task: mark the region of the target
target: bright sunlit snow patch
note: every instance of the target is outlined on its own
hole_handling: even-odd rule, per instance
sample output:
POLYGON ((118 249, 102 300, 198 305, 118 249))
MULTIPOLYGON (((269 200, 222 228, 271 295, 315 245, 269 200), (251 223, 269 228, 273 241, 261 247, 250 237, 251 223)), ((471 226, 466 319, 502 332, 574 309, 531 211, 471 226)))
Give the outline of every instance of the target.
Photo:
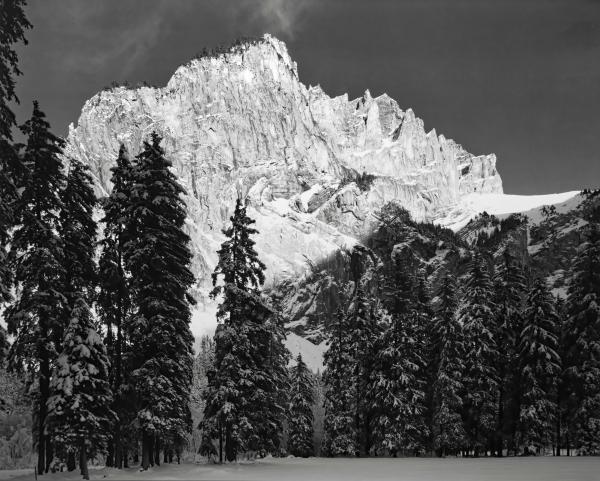
MULTIPOLYGON (((533 211, 547 205, 555 205, 567 203, 575 198, 581 192, 577 191, 564 192, 566 193, 539 195, 484 194, 475 193, 464 196, 457 205, 450 210, 444 217, 438 218, 434 222, 455 231, 459 230, 478 214, 485 212, 491 215, 500 216, 516 213, 524 213, 528 215, 529 211, 533 211)), ((537 222, 537 212, 532 212, 532 222, 537 222)), ((569 205, 569 210, 574 207, 569 205)))
POLYGON ((323 372, 323 355, 327 347, 325 343, 326 342, 316 345, 294 333, 288 333, 285 343, 286 346, 292 355, 292 363, 295 363, 296 356, 300 353, 307 366, 312 372, 323 372))

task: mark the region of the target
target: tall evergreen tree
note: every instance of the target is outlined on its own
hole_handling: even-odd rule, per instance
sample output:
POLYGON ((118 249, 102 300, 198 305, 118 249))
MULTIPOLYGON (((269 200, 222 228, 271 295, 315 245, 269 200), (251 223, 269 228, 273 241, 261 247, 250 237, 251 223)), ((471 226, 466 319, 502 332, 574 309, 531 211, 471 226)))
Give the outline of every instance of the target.
POLYGON ((93 300, 97 279, 95 256, 97 226, 92 214, 97 203, 93 188, 92 179, 86 166, 76 159, 70 159, 67 170, 66 185, 61 193, 62 209, 60 215, 60 232, 64 245, 64 260, 63 264, 65 272, 63 293, 67 301, 69 310, 74 308, 76 300, 83 297, 90 306, 93 300))
POLYGON ((6 319, 9 333, 15 336, 10 355, 13 366, 26 368, 36 381, 37 389, 35 406, 36 420, 34 431, 38 449, 38 473, 46 472, 51 460, 51 447, 45 435, 45 429, 52 363, 61 347, 64 328, 65 298, 61 292, 65 273, 63 243, 59 235, 60 225, 58 216, 62 208, 61 192, 65 184, 60 155, 62 151, 63 141, 51 133, 44 115, 39 109, 38 104, 34 102, 33 116, 20 128, 27 139, 23 154, 27 172, 20 200, 22 217, 20 225, 15 231, 11 248, 16 262, 16 281, 22 285, 18 296, 7 309, 6 319))
MULTIPOLYGON (((16 209, 19 198, 19 189, 22 185, 22 177, 24 170, 17 149, 12 142, 12 130, 16 125, 15 117, 10 107, 10 102, 18 102, 15 90, 15 77, 21 74, 18 65, 18 57, 13 45, 20 43, 26 44, 25 31, 31 26, 24 13, 25 0, 5 0, 0 10, 0 193, 0 307, 11 300, 10 288, 12 283, 13 273, 9 261, 8 250, 11 229, 17 222, 17 214, 16 209)), ((0 326, 0 363, 4 362, 4 355, 7 347, 5 327, 0 326)))
POLYGON ((523 322, 522 318, 523 304, 526 293, 526 281, 522 266, 507 247, 503 252, 497 265, 494 281, 494 302, 496 306, 496 314, 493 326, 493 333, 496 344, 503 349, 498 349, 495 366, 498 377, 497 406, 497 422, 493 448, 498 456, 502 455, 505 440, 507 438, 509 449, 517 453, 517 434, 520 412, 521 382, 520 378, 521 368, 519 361, 519 343, 523 322))
POLYGON ((115 424, 113 438, 109 445, 107 463, 121 469, 127 460, 126 447, 123 441, 123 426, 129 425, 135 413, 132 405, 133 395, 125 363, 128 351, 128 344, 126 336, 126 323, 130 318, 132 307, 129 277, 126 272, 124 261, 125 244, 132 230, 129 225, 130 221, 128 215, 130 211, 132 166, 125 147, 121 145, 116 163, 111 169, 112 174, 111 181, 113 187, 109 196, 102 201, 104 216, 101 221, 104 225, 104 236, 101 242, 101 252, 99 262, 99 283, 98 310, 102 321, 106 329, 106 343, 109 357, 111 361, 110 379, 114 402, 113 408, 121 421, 115 424))
POLYGON ((324 355, 325 369, 323 375, 323 381, 325 388, 325 406, 323 451, 330 456, 354 456, 358 450, 357 437, 354 427, 353 404, 354 395, 352 381, 348 374, 352 369, 354 361, 350 347, 351 345, 349 323, 344 313, 340 309, 326 328, 328 336, 328 349, 324 355))
POLYGON ((56 361, 55 370, 51 383, 51 395, 48 401, 48 429, 60 457, 65 459, 78 453, 81 472, 84 479, 89 479, 87 460, 105 451, 111 427, 117 417, 110 408, 112 396, 108 379, 109 363, 105 347, 100 336, 94 328, 89 307, 82 298, 78 298, 71 312, 71 320, 65 335, 63 351, 56 361))
MULTIPOLYGON (((67 171, 66 186, 61 192, 62 209, 59 216, 59 233, 63 243, 63 262, 64 274, 60 289, 65 299, 63 318, 69 320, 72 316, 72 311, 77 303, 83 302, 87 305, 91 305, 94 299, 97 279, 95 253, 97 228, 93 213, 96 202, 91 179, 86 166, 76 159, 71 159, 67 171)), ((67 466, 69 470, 75 469, 74 451, 70 451, 67 466)), ((69 323, 65 323, 61 328, 66 329, 69 323)), ((62 337, 62 331, 58 331, 56 335, 62 337)))
POLYGON ((539 452, 552 442, 554 432, 556 409, 556 394, 557 380, 560 369, 560 359, 558 353, 558 320, 553 299, 547 288, 543 279, 538 278, 534 282, 527 299, 524 315, 524 323, 519 342, 522 395, 520 405, 519 427, 521 444, 527 449, 531 446, 539 452))
POLYGON ((295 366, 291 368, 291 387, 289 421, 289 430, 288 451, 295 456, 302 457, 306 457, 314 455, 313 437, 313 424, 314 384, 311 372, 309 371, 300 354, 298 354, 295 366))
POLYGON ((568 391, 567 424, 569 441, 581 450, 580 452, 590 454, 600 452, 600 368, 600 226, 591 215, 585 233, 585 241, 580 247, 572 269, 572 276, 567 297, 566 346, 564 365, 568 391))
POLYGON ((480 452, 488 448, 496 427, 496 396, 498 381, 495 367, 498 351, 492 331, 493 313, 491 305, 492 293, 492 285, 486 261, 479 252, 475 252, 470 263, 468 280, 459 313, 459 321, 463 327, 465 351, 464 364, 463 419, 470 449, 478 456, 480 452))
POLYGON ((130 226, 136 234, 128 237, 124 252, 125 264, 131 274, 131 283, 135 308, 134 319, 128 325, 128 334, 131 344, 131 380, 138 397, 137 418, 142 436, 142 466, 147 470, 153 456, 158 462, 157 449, 164 440, 170 443, 182 441, 191 428, 191 416, 189 404, 193 364, 193 337, 190 330, 190 298, 188 290, 195 280, 189 268, 191 253, 188 247, 189 238, 183 229, 186 216, 185 207, 182 199, 183 189, 170 169, 171 165, 160 145, 161 139, 156 133, 152 133, 150 142, 145 142, 132 173, 132 189, 130 205, 127 214, 133 221, 130 226))
POLYGON ((402 315, 394 315, 389 318, 377 344, 378 352, 373 383, 373 394, 376 404, 377 415, 374 432, 376 450, 388 452, 395 456, 401 452, 417 454, 423 451, 425 447, 424 442, 428 435, 428 430, 425 422, 426 406, 426 398, 421 369, 424 364, 422 357, 422 344, 418 341, 420 327, 416 326, 419 317, 412 312, 402 315))
POLYGON ((433 446, 437 453, 442 456, 460 451, 466 445, 466 437, 461 416, 463 407, 461 395, 464 390, 462 379, 464 368, 464 348, 462 328, 457 319, 458 307, 458 296, 456 279, 449 272, 443 281, 439 295, 439 302, 434 326, 435 346, 435 352, 439 354, 433 386, 433 412, 432 421, 433 446))
POLYGON ((359 280, 348 316, 349 342, 349 348, 353 363, 352 369, 348 373, 351 377, 353 396, 353 405, 354 426, 358 449, 356 455, 368 456, 373 445, 373 431, 376 407, 372 389, 374 376, 376 345, 380 328, 379 312, 374 304, 368 301, 359 280))
POLYGON ((230 226, 223 230, 226 239, 218 252, 219 260, 212 277, 214 288, 211 294, 213 298, 221 298, 217 313, 219 323, 215 336, 215 369, 209 376, 203 430, 219 440, 219 458, 223 460, 223 447, 228 461, 235 460, 238 453, 247 450, 261 450, 273 452, 279 448, 281 427, 286 404, 281 395, 287 388, 287 351, 283 344, 285 336, 280 318, 264 302, 260 293, 260 288, 264 281, 264 265, 259 259, 251 236, 258 232, 251 226, 256 222, 248 216, 243 201, 238 198, 230 226))

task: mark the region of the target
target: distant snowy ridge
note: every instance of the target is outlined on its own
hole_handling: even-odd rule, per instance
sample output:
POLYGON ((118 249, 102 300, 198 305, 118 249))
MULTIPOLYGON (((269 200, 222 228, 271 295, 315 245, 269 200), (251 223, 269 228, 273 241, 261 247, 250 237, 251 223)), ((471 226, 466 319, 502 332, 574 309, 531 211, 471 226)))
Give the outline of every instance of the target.
POLYGON ((541 209, 545 206, 555 205, 559 212, 571 210, 577 206, 574 202, 581 191, 571 191, 557 194, 535 195, 516 195, 497 193, 490 193, 482 194, 474 193, 463 196, 459 202, 441 217, 434 219, 435 223, 448 228, 456 232, 465 226, 471 219, 484 212, 501 218, 516 213, 523 213, 529 217, 531 222, 539 222, 541 209))

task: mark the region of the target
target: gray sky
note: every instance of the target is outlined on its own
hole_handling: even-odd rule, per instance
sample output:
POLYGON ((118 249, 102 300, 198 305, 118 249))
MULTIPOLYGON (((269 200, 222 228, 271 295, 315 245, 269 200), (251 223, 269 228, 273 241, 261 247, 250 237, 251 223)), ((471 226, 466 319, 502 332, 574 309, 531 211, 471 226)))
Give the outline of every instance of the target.
POLYGON ((75 122, 85 100, 113 81, 146 81, 163 86, 176 68, 205 47, 227 44, 239 36, 256 36, 268 32, 285 41, 298 66, 301 80, 307 84, 320 84, 331 96, 347 92, 355 98, 368 88, 374 96, 386 92, 405 109, 411 106, 427 126, 456 140, 474 154, 496 152, 506 193, 549 193, 600 185, 600 0, 91 0, 29 0, 28 17, 35 27, 28 33, 29 45, 19 49, 22 73, 17 86, 22 105, 15 110, 21 122, 30 114, 32 99, 38 99, 57 134, 64 135, 70 122, 75 122))

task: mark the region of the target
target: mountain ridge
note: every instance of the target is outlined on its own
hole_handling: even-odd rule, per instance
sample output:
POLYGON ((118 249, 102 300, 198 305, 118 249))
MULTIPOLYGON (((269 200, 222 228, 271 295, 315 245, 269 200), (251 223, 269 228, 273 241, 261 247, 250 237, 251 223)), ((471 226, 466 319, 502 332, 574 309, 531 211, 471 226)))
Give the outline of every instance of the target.
POLYGON ((177 69, 165 87, 114 88, 100 92, 86 102, 76 125, 70 125, 65 154, 89 164, 99 195, 105 195, 110 189, 110 170, 122 142, 133 156, 153 129, 163 137, 163 147, 187 192, 185 199, 188 209, 187 230, 192 239, 193 271, 198 279, 194 294, 200 303, 194 318, 195 333, 201 332, 200 324, 214 325, 214 303, 208 299, 211 272, 216 262, 216 250, 223 239, 220 230, 227 222, 237 196, 248 197, 250 215, 257 220, 257 250, 267 266, 267 287, 272 287, 306 273, 314 265, 341 251, 349 252, 378 227, 377 211, 391 200, 404 206, 415 220, 443 222, 464 196, 476 194, 503 194, 502 181, 496 167, 496 155, 474 155, 433 129, 426 133, 423 122, 411 109, 403 110, 386 94, 373 98, 368 90, 361 98, 350 100, 347 95, 329 97, 319 86, 307 87, 300 82, 296 63, 290 57, 284 43, 267 34, 259 41, 242 44, 193 60, 177 69))

